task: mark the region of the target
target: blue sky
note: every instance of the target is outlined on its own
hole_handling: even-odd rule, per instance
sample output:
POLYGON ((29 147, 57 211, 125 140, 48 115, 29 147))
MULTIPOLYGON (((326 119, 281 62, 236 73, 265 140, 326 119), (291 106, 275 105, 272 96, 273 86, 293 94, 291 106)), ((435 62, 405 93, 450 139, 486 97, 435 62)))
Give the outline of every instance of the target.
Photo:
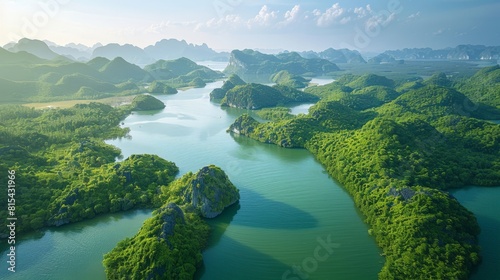
POLYGON ((24 37, 50 40, 59 44, 74 42, 89 45, 96 43, 128 43, 143 47, 165 38, 183 39, 194 44, 206 43, 216 50, 227 50, 249 48, 303 50, 323 50, 330 47, 356 49, 367 52, 410 47, 427 47, 440 48, 466 44, 500 45, 500 25, 497 18, 500 14, 500 0, 440 0, 328 1, 323 0, 295 1, 271 1, 227 0, 179 1, 157 0, 140 1, 124 0, 0 0, 0 45, 24 37))

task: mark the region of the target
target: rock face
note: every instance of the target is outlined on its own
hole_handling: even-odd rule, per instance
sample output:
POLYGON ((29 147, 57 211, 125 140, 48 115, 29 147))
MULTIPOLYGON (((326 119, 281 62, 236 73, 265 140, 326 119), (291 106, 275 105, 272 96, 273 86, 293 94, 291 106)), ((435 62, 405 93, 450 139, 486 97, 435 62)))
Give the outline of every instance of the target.
POLYGON ((193 176, 189 183, 185 188, 183 192, 183 197, 185 202, 200 210, 201 215, 206 218, 213 218, 217 216, 227 207, 238 201, 240 197, 238 189, 234 186, 222 169, 213 165, 212 165, 201 168, 196 174, 190 175, 193 176))
POLYGON ((161 215, 161 219, 163 223, 159 238, 164 239, 172 250, 173 246, 169 240, 168 241, 168 236, 174 235, 174 229, 176 224, 180 223, 184 224, 185 220, 184 213, 181 208, 174 203, 169 203, 158 211, 159 215, 161 215))

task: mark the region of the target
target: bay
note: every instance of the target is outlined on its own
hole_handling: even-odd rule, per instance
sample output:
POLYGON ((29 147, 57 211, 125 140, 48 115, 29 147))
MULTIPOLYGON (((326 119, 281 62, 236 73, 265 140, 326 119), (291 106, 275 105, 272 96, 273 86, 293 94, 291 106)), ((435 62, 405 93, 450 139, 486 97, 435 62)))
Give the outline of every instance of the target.
POLYGON ((500 229, 500 203, 498 203, 500 196, 500 187, 470 187, 454 191, 451 193, 460 203, 475 215, 481 228, 481 232, 479 236, 479 243, 481 250, 482 261, 477 270, 471 276, 470 280, 498 279, 500 272, 500 239, 499 235, 500 229))
MULTIPOLYGON (((106 141, 120 148, 125 158, 133 154, 156 154, 177 164, 181 175, 189 171, 195 172, 210 163, 220 166, 240 190, 241 198, 239 203, 226 210, 222 216, 208 221, 213 230, 209 243, 203 253, 204 264, 195 277, 202 279, 376 279, 384 260, 374 240, 367 232, 368 228, 349 195, 331 178, 308 151, 300 149, 287 149, 254 141, 250 139, 229 134, 225 131, 237 117, 248 111, 231 108, 222 108, 208 99, 211 89, 222 86, 222 82, 215 82, 202 89, 191 89, 172 95, 158 97, 167 105, 164 110, 153 112, 135 112, 124 120, 123 126, 130 128, 130 138, 106 141)), ((19 272, 7 279, 104 279, 104 269, 102 265, 102 255, 112 249, 118 241, 135 234, 144 220, 150 216, 150 212, 137 211, 132 213, 99 217, 90 221, 48 230, 43 236, 27 236, 18 244, 19 272)), ((2 263, 6 261, 6 251, 3 250, 2 263)))

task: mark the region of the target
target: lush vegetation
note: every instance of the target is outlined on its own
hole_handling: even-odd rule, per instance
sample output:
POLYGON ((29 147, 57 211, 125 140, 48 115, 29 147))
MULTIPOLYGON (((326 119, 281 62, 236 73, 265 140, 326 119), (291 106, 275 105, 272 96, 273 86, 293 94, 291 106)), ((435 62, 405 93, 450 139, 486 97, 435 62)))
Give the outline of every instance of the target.
POLYGON ((270 55, 261 53, 257 51, 247 49, 242 51, 238 50, 235 50, 231 52, 229 64, 223 72, 227 74, 237 74, 242 77, 253 79, 261 79, 265 81, 269 80, 270 76, 283 70, 285 70, 294 75, 318 76, 332 73, 340 69, 333 63, 325 59, 315 58, 307 59, 294 52, 290 53, 283 53, 276 55, 270 55))
POLYGON ((152 64, 145 66, 145 70, 152 74, 155 79, 159 80, 168 85, 175 88, 186 87, 204 87, 207 82, 212 82, 223 77, 222 73, 212 70, 206 66, 201 66, 186 58, 180 58, 175 60, 160 60, 152 64))
POLYGON ((469 79, 465 79, 459 82, 458 85, 459 90, 466 94, 474 101, 480 103, 500 108, 500 65, 495 65, 497 66, 487 67, 482 69, 469 79))
MULTIPOLYGON (((115 160, 121 153, 115 147, 105 144, 104 139, 125 137, 128 130, 118 127, 119 122, 131 111, 125 108, 116 108, 98 103, 93 103, 86 105, 77 105, 72 108, 40 111, 20 106, 1 106, 0 115, 0 154, 2 158, 0 165, 0 172, 7 174, 7 170, 12 169, 16 171, 16 200, 24 202, 16 205, 17 229, 18 234, 47 226, 60 225, 93 217, 99 214, 138 208, 150 208, 162 205, 158 192, 161 185, 168 185, 174 178, 178 171, 177 167, 172 163, 153 155, 134 155, 117 164, 115 160)), ((0 215, 6 216, 6 193, 1 193, 0 197, 3 206, 0 210, 0 215)), ((6 176, 1 176, 0 183, 7 185, 6 176)), ((3 228, 0 233, 4 237, 7 232, 3 228)))
POLYGON ((202 260, 201 249, 205 246, 209 233, 209 227, 199 216, 188 210, 184 210, 175 204, 171 203, 155 211, 153 217, 145 221, 138 233, 133 237, 120 241, 113 250, 105 255, 103 263, 106 269, 107 279, 150 279, 154 280, 169 279, 192 279, 197 268, 202 260))
POLYGON ((190 172, 168 185, 161 187, 161 201, 167 201, 164 206, 155 211, 153 217, 145 221, 142 227, 134 237, 123 240, 109 253, 105 255, 103 263, 106 268, 107 279, 193 279, 194 274, 202 259, 201 251, 205 245, 209 234, 209 227, 200 217, 212 218, 218 215, 228 206, 239 200, 239 191, 229 180, 226 174, 218 167, 211 165, 201 169, 195 174, 190 172))
POLYGON ((130 109, 136 111, 158 110, 165 108, 165 104, 161 101, 154 97, 150 95, 145 94, 143 95, 139 95, 135 97, 134 98, 130 106, 130 109))
POLYGON ((282 85, 269 86, 253 83, 246 83, 238 76, 234 74, 227 79, 221 88, 215 89, 209 94, 212 101, 220 101, 222 106, 226 106, 250 109, 258 109, 268 107, 274 107, 280 105, 285 105, 291 103, 297 103, 316 102, 319 98, 312 94, 306 93, 291 87, 282 85))
POLYGON ((285 70, 281 71, 271 76, 271 81, 277 84, 294 88, 303 88, 307 87, 310 80, 297 75, 294 75, 289 72, 285 70))
POLYGON ((177 89, 158 81, 155 81, 149 85, 148 89, 149 93, 154 94, 175 94, 178 92, 177 89))
POLYGON ((66 100, 73 99, 97 99, 116 96, 136 94, 140 92, 140 83, 153 81, 153 77, 147 72, 135 65, 131 64, 119 57, 112 60, 97 58, 86 63, 74 62, 68 59, 45 60, 24 52, 14 53, 1 49, 0 54, 1 59, 0 66, 0 97, 3 102, 13 103, 66 100))
POLYGON ((238 189, 232 183, 222 169, 213 165, 201 168, 196 174, 189 172, 182 177, 171 184, 167 188, 163 188, 162 192, 165 200, 181 205, 190 204, 197 210, 202 217, 208 218, 212 218, 218 215, 227 207, 235 203, 240 198, 238 189))
MULTIPOLYGON (((323 100, 311 108, 308 115, 301 115, 272 122, 260 123, 248 115, 243 115, 232 124, 229 131, 245 135, 263 142, 277 144, 285 147, 306 148, 312 152, 332 176, 342 183, 366 218, 366 222, 371 226, 369 233, 373 235, 386 257, 385 265, 379 275, 379 279, 465 279, 480 260, 477 238, 480 230, 475 217, 444 190, 469 185, 500 186, 500 126, 484 120, 492 115, 485 115, 480 106, 467 97, 470 93, 460 91, 461 85, 449 80, 440 73, 426 81, 407 81, 404 85, 377 75, 354 76, 349 75, 332 84, 306 89, 311 93, 320 96, 323 100)), ((495 87, 500 83, 489 78, 495 68, 481 70, 473 79, 492 82, 495 87)), ((482 92, 480 85, 470 92, 482 92)), ((490 109, 489 113, 498 114, 498 110, 490 109)))
POLYGON ((220 101, 225 97, 227 92, 235 87, 236 86, 243 85, 247 84, 238 76, 239 75, 233 74, 229 76, 227 80, 225 80, 222 87, 214 89, 210 94, 210 100, 213 101, 220 101))
POLYGON ((292 111, 288 108, 284 107, 276 107, 274 108, 265 108, 257 111, 256 114, 261 118, 265 120, 273 120, 277 121, 278 120, 289 119, 295 117, 289 112, 292 111))

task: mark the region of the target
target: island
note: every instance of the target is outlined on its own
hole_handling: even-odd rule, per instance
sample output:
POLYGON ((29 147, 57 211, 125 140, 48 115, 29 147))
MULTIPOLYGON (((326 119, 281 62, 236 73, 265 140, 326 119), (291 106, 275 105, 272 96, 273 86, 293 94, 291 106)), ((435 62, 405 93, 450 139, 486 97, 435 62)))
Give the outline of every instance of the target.
POLYGON ((145 94, 141 95, 135 96, 130 105, 130 109, 133 111, 141 111, 160 110, 164 108, 165 108, 165 104, 161 101, 150 95, 145 94))
POLYGON ((123 240, 110 252, 105 255, 103 261, 108 279, 119 279, 123 278, 140 279, 193 279, 194 275, 202 260, 201 251, 207 242, 210 230, 203 218, 213 218, 219 215, 225 208, 239 201, 239 191, 232 183, 222 169, 213 165, 204 167, 194 174, 190 172, 167 186, 162 187, 161 197, 166 201, 164 205, 155 211, 152 218, 145 221, 142 227, 134 237, 123 240))
POLYGON ((238 108, 255 110, 267 107, 273 107, 296 103, 312 103, 318 101, 318 97, 312 94, 306 93, 291 87, 282 85, 269 86, 255 83, 245 83, 238 75, 232 74, 222 87, 212 91, 210 95, 211 100, 215 101, 220 100, 221 106, 235 107, 238 108))

